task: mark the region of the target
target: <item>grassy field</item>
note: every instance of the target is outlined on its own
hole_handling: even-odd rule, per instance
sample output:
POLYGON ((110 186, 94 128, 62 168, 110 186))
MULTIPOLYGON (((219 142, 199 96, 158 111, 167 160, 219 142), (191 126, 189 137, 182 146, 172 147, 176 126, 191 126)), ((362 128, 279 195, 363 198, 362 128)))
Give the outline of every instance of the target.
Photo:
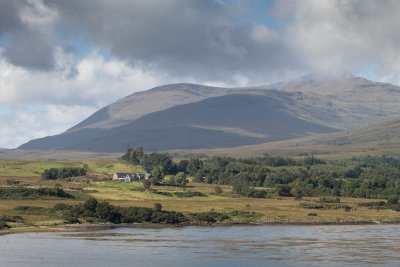
MULTIPOLYGON (((144 189, 141 182, 130 183, 107 181, 94 181, 88 178, 76 179, 71 182, 61 181, 44 181, 40 179, 40 174, 43 169, 54 167, 81 166, 87 163, 90 174, 97 175, 109 176, 116 171, 143 171, 138 167, 131 166, 123 162, 115 160, 81 161, 4 161, 0 162, 0 184, 6 185, 6 179, 14 179, 20 181, 22 185, 34 187, 49 187, 62 186, 66 192, 79 192, 98 199, 107 201, 116 206, 130 206, 153 207, 155 203, 161 203, 164 210, 175 211, 185 213, 215 211, 227 214, 231 217, 230 222, 251 223, 287 223, 306 222, 310 223, 331 222, 339 223, 344 222, 355 222, 370 221, 383 222, 387 221, 394 222, 400 222, 400 213, 389 209, 376 210, 357 205, 362 202, 377 201, 372 199, 341 198, 341 205, 351 206, 352 211, 346 211, 342 209, 324 209, 318 210, 301 208, 301 203, 317 203, 320 198, 312 197, 307 197, 300 201, 296 201, 291 197, 262 199, 256 199, 240 197, 233 193, 231 186, 221 186, 222 193, 215 193, 215 185, 190 182, 187 187, 163 186, 155 186, 151 189, 164 194, 155 193, 144 189), (173 194, 177 192, 191 192, 202 192, 206 196, 198 197, 179 197, 173 194)), ((39 229, 43 226, 53 226, 63 224, 63 219, 47 213, 39 212, 30 212, 14 210, 19 206, 33 206, 49 208, 57 203, 78 204, 83 200, 69 200, 0 200, 0 216, 21 216, 23 221, 8 223, 13 227, 35 227, 39 229)))
MULTIPOLYGON (((172 193, 186 191, 194 191, 204 193, 206 197, 187 197, 165 196, 143 191, 141 183, 98 182, 89 184, 75 182, 73 183, 63 183, 64 189, 69 190, 80 188, 89 195, 100 200, 105 200, 116 206, 130 206, 153 207, 155 203, 161 203, 164 210, 169 210, 185 213, 215 211, 230 214, 232 222, 249 223, 269 223, 273 222, 280 223, 313 222, 346 222, 377 221, 382 222, 387 221, 400 222, 400 213, 388 209, 382 210, 376 210, 358 206, 357 203, 374 201, 369 199, 341 198, 341 204, 353 207, 353 211, 346 211, 339 209, 315 210, 301 208, 300 203, 317 203, 320 198, 307 197, 300 201, 296 201, 292 198, 255 199, 238 197, 231 192, 231 186, 222 186, 223 193, 216 195, 214 191, 215 185, 190 183, 188 188, 158 186, 154 187, 155 190, 172 193), (310 213, 316 213, 316 216, 309 216, 310 213)), ((76 204, 82 202, 75 200, 0 200, 0 215, 18 215, 24 218, 24 222, 9 224, 14 227, 29 226, 37 226, 35 227, 63 224, 63 219, 39 214, 22 212, 14 210, 14 207, 28 205, 49 208, 58 203, 76 204)), ((41 185, 50 186, 52 182, 36 182, 41 185)))
POLYGON ((73 167, 81 167, 88 166, 89 174, 93 174, 105 176, 110 176, 116 172, 143 172, 143 169, 139 166, 133 166, 123 161, 115 160, 94 160, 72 161, 31 161, 9 160, 0 160, 0 177, 13 177, 17 178, 34 177, 40 177, 41 173, 46 169, 52 168, 73 167))

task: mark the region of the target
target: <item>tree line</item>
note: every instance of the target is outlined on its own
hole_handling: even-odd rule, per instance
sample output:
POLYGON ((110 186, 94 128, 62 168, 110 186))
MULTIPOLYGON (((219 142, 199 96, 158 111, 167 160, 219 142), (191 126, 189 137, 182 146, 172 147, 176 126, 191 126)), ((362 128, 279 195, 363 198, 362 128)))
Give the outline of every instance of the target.
POLYGON ((265 197, 269 194, 298 197, 307 196, 338 196, 372 198, 386 198, 400 195, 400 159, 396 157, 382 156, 374 157, 370 156, 339 160, 324 160, 311 156, 300 158, 295 158, 279 156, 274 156, 266 154, 260 157, 242 159, 227 157, 215 157, 203 160, 197 158, 181 160, 175 163, 168 154, 152 153, 144 153, 143 148, 138 148, 129 148, 122 158, 134 164, 140 164, 157 178, 161 178, 168 174, 175 175, 179 172, 193 177, 193 181, 211 184, 232 185, 235 192, 241 195, 249 197, 265 197))
POLYGON ((41 175, 42 179, 47 180, 52 180, 68 178, 73 177, 85 176, 87 174, 87 170, 86 168, 72 167, 66 167, 62 168, 55 168, 45 169, 41 175))

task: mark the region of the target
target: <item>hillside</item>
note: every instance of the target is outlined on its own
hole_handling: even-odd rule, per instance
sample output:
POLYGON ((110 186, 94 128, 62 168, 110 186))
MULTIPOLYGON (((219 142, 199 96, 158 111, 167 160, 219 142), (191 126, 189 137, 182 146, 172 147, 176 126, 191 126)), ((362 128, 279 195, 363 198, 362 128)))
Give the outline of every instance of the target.
POLYGON ((313 135, 281 141, 267 142, 261 144, 219 149, 177 150, 171 151, 171 153, 178 157, 182 155, 195 154, 201 154, 211 156, 224 156, 247 157, 261 156, 265 153, 288 156, 289 155, 295 156, 316 155, 319 157, 329 157, 338 158, 358 156, 376 155, 380 155, 384 154, 389 155, 399 155, 400 147, 400 119, 395 119, 389 121, 355 129, 331 133, 313 135))
POLYGON ((174 84, 157 87, 150 90, 136 93, 121 99, 96 112, 91 116, 62 134, 33 140, 21 146, 20 149, 49 150, 71 150, 101 152, 121 152, 128 146, 142 145, 148 150, 200 149, 213 148, 224 148, 258 144, 280 140, 286 140, 318 133, 325 133, 339 130, 363 127, 400 116, 400 88, 390 84, 374 82, 348 75, 344 77, 320 77, 313 74, 292 81, 259 87, 237 88, 226 88, 187 84, 174 84))
MULTIPOLYGON (((335 129, 320 125, 311 123, 293 116, 288 113, 282 103, 278 102, 274 99, 265 96, 239 95, 228 95, 204 100, 191 104, 181 105, 146 115, 128 124, 110 129, 84 129, 52 137, 48 137, 41 140, 36 140, 34 145, 39 145, 49 149, 63 142, 64 146, 57 149, 72 150, 117 152, 124 150, 128 144, 132 146, 143 146, 147 150, 165 150, 178 148, 187 149, 222 147, 229 147, 254 144, 270 141, 288 139, 306 135, 310 133, 320 133, 331 132, 335 129), (81 143, 80 138, 88 138, 81 143)), ((31 149, 29 142, 25 147, 31 149)))

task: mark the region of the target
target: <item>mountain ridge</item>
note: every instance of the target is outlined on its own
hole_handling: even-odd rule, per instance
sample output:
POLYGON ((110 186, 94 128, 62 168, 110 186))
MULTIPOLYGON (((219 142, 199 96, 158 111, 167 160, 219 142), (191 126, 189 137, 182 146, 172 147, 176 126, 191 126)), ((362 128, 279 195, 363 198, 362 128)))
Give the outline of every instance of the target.
MULTIPOLYGON (((197 138, 206 138, 203 142, 192 138, 193 148, 209 148, 216 145, 231 147, 266 141, 270 139, 260 137, 273 136, 271 141, 276 140, 278 136, 289 139, 316 133, 361 127, 400 116, 400 87, 391 84, 374 82, 361 78, 347 75, 343 78, 322 78, 307 76, 286 82, 262 86, 228 88, 184 83, 164 85, 145 91, 135 93, 120 99, 96 112, 78 124, 59 135, 37 139, 24 144, 19 148, 53 150, 58 149, 95 151, 102 152, 116 152, 112 145, 118 143, 118 152, 122 148, 121 141, 125 145, 139 145, 143 141, 151 150, 191 148, 188 144, 176 142, 174 138, 188 140, 187 135, 197 136, 197 138), (236 105, 236 109, 247 115, 234 123, 228 124, 229 114, 217 123, 208 122, 217 117, 232 104, 236 105), (183 106, 185 117, 181 114, 173 113, 172 117, 181 118, 186 124, 180 125, 176 120, 168 128, 160 118, 183 106), (265 99, 262 104, 255 102, 258 109, 248 113, 241 107, 245 100, 265 99), (298 128, 284 129, 279 123, 279 118, 290 121, 295 118, 298 128), (152 132, 143 126, 143 120, 150 121, 156 125, 152 132), (212 101, 219 101, 211 112, 203 112, 212 101), (257 117, 258 127, 249 129, 246 121, 256 120, 257 117), (275 113, 276 119, 263 112, 268 109, 271 114, 277 110, 275 104, 279 105, 279 113, 275 113), (206 113, 205 118, 193 115, 191 109, 206 113), (264 120, 260 119, 255 111, 264 115, 264 120), (267 130, 263 128, 264 123, 272 126, 267 130), (129 135, 136 134, 133 140, 129 135), (109 143, 108 147, 101 143, 109 143), (220 136, 213 139, 212 135, 220 136), (304 125, 310 128, 308 132, 304 125), (126 130, 124 135, 121 129, 126 130), (207 144, 207 140, 213 144, 207 144), (154 146, 148 146, 153 142, 154 146)), ((235 117, 241 116, 231 110, 235 117)), ((246 109, 251 110, 251 106, 247 104, 246 109)))

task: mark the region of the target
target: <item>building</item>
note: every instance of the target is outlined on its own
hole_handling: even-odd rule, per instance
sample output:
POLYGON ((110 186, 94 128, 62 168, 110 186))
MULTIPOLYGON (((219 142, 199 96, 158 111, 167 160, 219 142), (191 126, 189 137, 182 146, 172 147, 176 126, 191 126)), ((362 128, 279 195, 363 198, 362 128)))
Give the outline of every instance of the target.
POLYGON ((149 173, 141 174, 143 173, 114 173, 112 179, 113 181, 130 182, 144 180, 144 179, 146 180, 152 178, 152 175, 149 173))

